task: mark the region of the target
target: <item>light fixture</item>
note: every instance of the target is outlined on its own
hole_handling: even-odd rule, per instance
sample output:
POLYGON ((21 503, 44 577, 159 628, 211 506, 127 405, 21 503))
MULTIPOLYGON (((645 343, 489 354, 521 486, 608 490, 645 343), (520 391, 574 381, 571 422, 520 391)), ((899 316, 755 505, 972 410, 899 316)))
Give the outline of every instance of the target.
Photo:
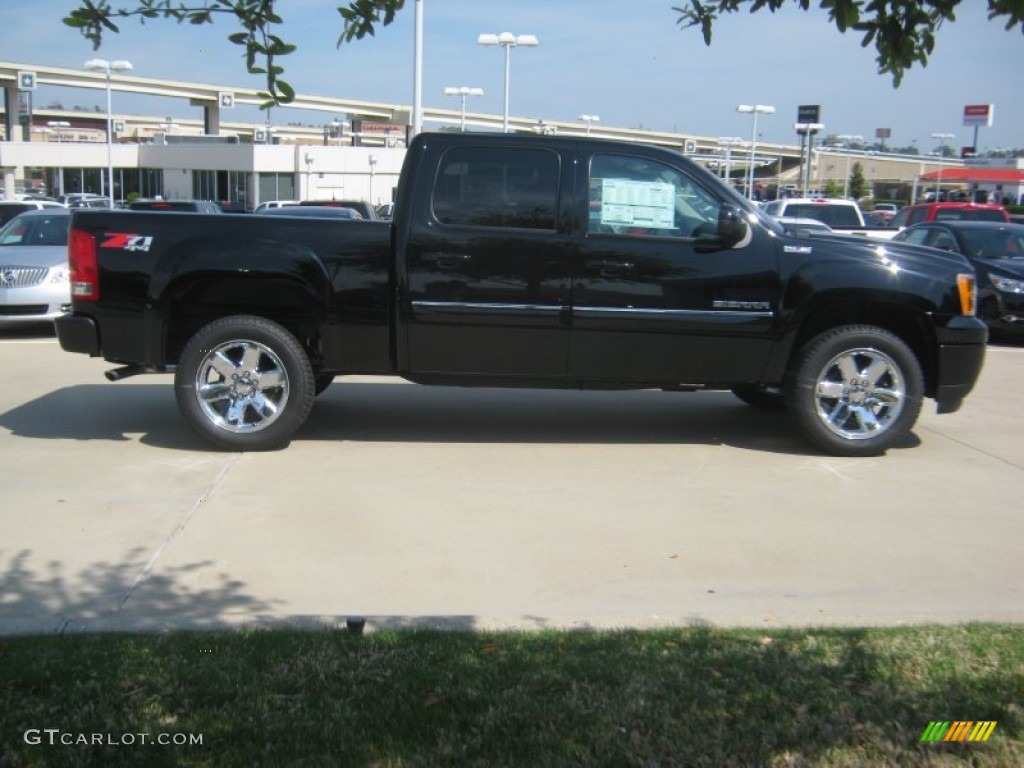
POLYGON ((940 140, 940 147, 941 151, 938 166, 936 181, 936 192, 935 201, 938 202, 941 194, 941 187, 942 163, 945 158, 945 153, 946 141, 955 138, 955 135, 951 133, 932 133, 931 137, 940 140))
POLYGON ((600 117, 596 115, 582 114, 578 116, 578 119, 586 123, 586 135, 590 136, 591 132, 591 123, 600 121, 600 117))
POLYGON ((744 113, 749 113, 753 115, 753 124, 751 146, 749 176, 748 189, 747 194, 748 198, 753 199, 754 195, 754 174, 756 150, 757 132, 757 120, 759 114, 771 114, 775 113, 775 107, 767 105, 748 105, 742 104, 737 106, 737 112, 744 113))
POLYGON ((118 72, 131 71, 133 67, 130 61, 124 60, 109 61, 104 59, 94 58, 86 62, 84 68, 90 71, 106 73, 106 96, 107 130, 108 194, 110 209, 114 208, 113 168, 112 159, 112 115, 111 92, 111 72, 118 72))
POLYGON ((515 35, 509 32, 504 32, 499 34, 484 33, 479 35, 477 41, 480 46, 502 46, 505 50, 504 85, 503 132, 507 133, 509 129, 509 93, 510 71, 510 52, 513 47, 535 47, 539 45, 537 37, 529 34, 515 35))
POLYGON ((473 96, 477 97, 485 95, 483 89, 476 87, 470 87, 466 86, 454 87, 449 86, 444 89, 445 96, 457 96, 461 98, 461 131, 465 133, 466 127, 466 100, 468 96, 473 96))

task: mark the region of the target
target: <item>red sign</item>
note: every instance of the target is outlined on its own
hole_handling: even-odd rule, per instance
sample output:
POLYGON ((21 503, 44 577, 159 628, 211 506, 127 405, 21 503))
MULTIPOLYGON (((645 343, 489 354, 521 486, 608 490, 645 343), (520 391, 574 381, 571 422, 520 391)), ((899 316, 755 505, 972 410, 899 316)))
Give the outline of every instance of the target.
POLYGON ((980 105, 968 105, 964 107, 964 113, 963 124, 966 126, 982 126, 991 127, 994 109, 994 105, 988 104, 980 105))

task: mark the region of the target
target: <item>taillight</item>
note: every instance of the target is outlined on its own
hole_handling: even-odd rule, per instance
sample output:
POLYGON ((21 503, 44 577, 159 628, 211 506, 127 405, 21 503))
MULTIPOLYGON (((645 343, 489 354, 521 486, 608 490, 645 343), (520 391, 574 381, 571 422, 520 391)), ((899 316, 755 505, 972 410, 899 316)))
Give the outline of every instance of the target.
POLYGON ((98 263, 96 242, 92 235, 83 230, 72 228, 69 234, 69 247, 68 251, 72 298, 81 301, 96 301, 99 297, 98 263))

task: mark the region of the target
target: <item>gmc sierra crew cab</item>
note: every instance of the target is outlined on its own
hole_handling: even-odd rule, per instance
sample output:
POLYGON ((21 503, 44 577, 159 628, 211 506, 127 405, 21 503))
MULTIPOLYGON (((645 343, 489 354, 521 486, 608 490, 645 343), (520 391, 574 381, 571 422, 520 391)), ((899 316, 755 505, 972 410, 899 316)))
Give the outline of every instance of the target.
POLYGON ((937 401, 939 412, 956 411, 982 369, 988 331, 975 314, 975 276, 962 256, 859 238, 793 236, 684 155, 668 149, 605 140, 513 135, 425 133, 412 140, 401 172, 392 222, 85 210, 73 212, 69 243, 73 310, 55 322, 63 350, 102 357, 120 367, 106 373, 111 380, 142 372, 173 372, 177 402, 186 420, 207 440, 230 451, 283 448, 308 418, 316 395, 345 374, 395 375, 424 385, 691 390, 726 389, 755 407, 786 407, 796 425, 821 451, 844 456, 877 455, 907 438, 926 396, 937 401))

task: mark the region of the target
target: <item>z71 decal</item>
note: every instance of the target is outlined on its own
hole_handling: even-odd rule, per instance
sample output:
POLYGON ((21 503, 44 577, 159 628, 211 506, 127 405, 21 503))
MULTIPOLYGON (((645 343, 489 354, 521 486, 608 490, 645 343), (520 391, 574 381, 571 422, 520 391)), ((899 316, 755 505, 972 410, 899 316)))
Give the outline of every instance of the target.
POLYGON ((149 251, 153 240, 153 236, 144 236, 136 234, 126 233, 103 233, 106 238, 100 245, 101 248, 105 248, 120 249, 128 251, 149 251))

